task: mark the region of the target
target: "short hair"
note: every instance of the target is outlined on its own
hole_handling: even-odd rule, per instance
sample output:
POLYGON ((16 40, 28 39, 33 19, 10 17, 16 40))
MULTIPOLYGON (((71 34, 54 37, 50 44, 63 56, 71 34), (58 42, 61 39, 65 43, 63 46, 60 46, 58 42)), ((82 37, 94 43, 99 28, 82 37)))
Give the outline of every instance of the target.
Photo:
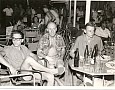
POLYGON ((13 32, 12 30, 11 37, 12 39, 13 37, 13 35, 16 34, 20 34, 23 40, 24 36, 24 34, 19 30, 14 30, 13 32))
POLYGON ((96 29, 96 27, 94 22, 91 21, 89 22, 85 25, 85 27, 89 26, 94 27, 94 32, 96 29))
POLYGON ((85 26, 87 27, 88 26, 95 27, 95 24, 91 21, 92 22, 88 22, 85 26))
POLYGON ((37 18, 39 23, 39 18, 36 16, 34 16, 33 18, 33 22, 34 24, 34 19, 37 18))

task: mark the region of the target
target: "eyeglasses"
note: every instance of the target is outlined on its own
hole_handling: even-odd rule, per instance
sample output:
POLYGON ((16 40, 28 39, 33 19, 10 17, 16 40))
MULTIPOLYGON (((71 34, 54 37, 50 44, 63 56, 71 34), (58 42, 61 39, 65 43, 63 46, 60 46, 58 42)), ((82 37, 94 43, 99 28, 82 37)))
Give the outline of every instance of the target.
POLYGON ((19 41, 23 38, 12 38, 13 41, 19 41))

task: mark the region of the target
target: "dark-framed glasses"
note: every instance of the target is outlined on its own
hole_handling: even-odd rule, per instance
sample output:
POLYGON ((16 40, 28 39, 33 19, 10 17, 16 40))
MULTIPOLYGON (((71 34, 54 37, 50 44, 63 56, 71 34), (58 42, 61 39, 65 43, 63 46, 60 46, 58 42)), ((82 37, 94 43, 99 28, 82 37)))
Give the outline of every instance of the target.
POLYGON ((12 38, 13 41, 19 41, 23 38, 12 38))

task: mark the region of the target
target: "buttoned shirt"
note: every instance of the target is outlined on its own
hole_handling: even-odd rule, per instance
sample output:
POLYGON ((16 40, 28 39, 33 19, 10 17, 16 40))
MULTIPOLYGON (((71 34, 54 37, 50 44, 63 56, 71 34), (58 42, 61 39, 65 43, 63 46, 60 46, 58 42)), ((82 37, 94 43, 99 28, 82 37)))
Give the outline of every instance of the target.
POLYGON ((65 44, 63 39, 62 36, 61 36, 57 34, 55 35, 53 39, 50 38, 48 33, 44 34, 46 35, 43 35, 38 44, 38 50, 42 52, 40 53, 42 53, 47 56, 53 57, 56 59, 54 60, 58 60, 55 62, 59 62, 58 61, 62 64, 63 62, 63 58, 62 49, 65 48, 65 44))
POLYGON ((21 66, 23 62, 26 58, 26 57, 30 55, 31 51, 26 47, 27 46, 21 45, 20 50, 16 49, 13 45, 9 46, 6 46, 4 49, 4 57, 8 62, 9 63, 16 69, 20 69, 21 66))

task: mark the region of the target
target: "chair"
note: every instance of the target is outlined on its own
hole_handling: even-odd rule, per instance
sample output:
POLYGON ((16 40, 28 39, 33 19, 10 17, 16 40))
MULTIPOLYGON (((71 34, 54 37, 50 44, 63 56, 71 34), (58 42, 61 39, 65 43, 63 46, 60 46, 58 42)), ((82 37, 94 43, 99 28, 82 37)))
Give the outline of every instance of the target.
POLYGON ((35 29, 31 30, 24 30, 25 38, 26 41, 25 42, 28 46, 28 48, 32 51, 37 51, 37 46, 40 36, 41 38, 40 31, 41 30, 35 29))
POLYGON ((10 70, 8 69, 0 69, 0 73, 3 72, 7 72, 5 74, 1 74, 0 77, 0 85, 2 81, 1 79, 5 78, 9 78, 10 80, 10 86, 12 84, 16 86, 20 86, 26 84, 33 84, 33 86, 37 86, 35 85, 38 84, 38 82, 41 87, 43 82, 42 81, 42 76, 41 71, 31 70, 17 70, 19 74, 15 75, 11 75, 10 70), (32 73, 39 73, 41 75, 41 79, 39 80, 35 80, 34 74, 32 73), (32 80, 22 80, 21 78, 26 76, 32 76, 32 80), (29 72, 33 72, 29 74, 21 74, 19 73, 24 71, 29 72))

